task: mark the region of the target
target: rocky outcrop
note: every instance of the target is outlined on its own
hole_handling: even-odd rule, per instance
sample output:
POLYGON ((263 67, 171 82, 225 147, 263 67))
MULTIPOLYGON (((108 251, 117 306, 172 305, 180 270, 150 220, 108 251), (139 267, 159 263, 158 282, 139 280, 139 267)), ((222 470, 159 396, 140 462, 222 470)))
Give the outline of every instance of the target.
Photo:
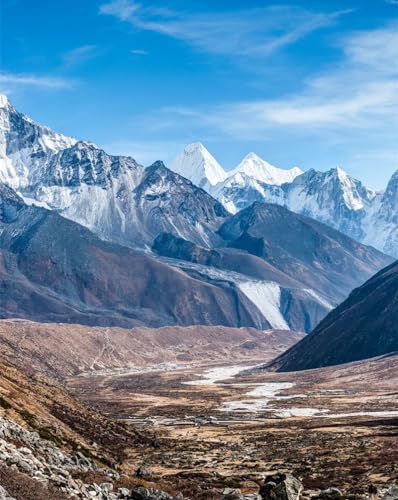
POLYGON ((0 500, 16 500, 16 499, 8 495, 7 491, 0 485, 0 500))
POLYGON ((5 464, 12 469, 24 474, 45 485, 51 484, 71 498, 80 498, 117 499, 118 495, 107 495, 114 488, 104 483, 100 485, 86 484, 79 480, 72 479, 75 473, 86 473, 90 471, 98 471, 112 479, 119 477, 114 470, 99 469, 94 461, 79 451, 71 455, 66 453, 51 441, 43 439, 35 432, 28 431, 12 421, 5 418, 0 417, 0 462, 5 464))
POLYGON ((260 495, 263 500, 299 500, 303 487, 302 482, 290 474, 282 473, 278 473, 278 474, 267 476, 263 484, 260 489, 260 495))

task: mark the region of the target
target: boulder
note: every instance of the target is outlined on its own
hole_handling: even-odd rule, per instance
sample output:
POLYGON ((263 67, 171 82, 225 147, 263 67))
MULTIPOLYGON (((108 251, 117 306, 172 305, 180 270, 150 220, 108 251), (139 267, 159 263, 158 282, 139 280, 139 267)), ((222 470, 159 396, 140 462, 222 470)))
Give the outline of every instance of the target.
POLYGON ((394 485, 390 487, 389 487, 387 491, 383 497, 382 496, 382 500, 398 500, 398 485, 394 485))
POLYGON ((244 497, 240 489, 230 488, 226 488, 225 490, 224 488, 222 500, 244 500, 244 497))
POLYGON ((149 488, 139 487, 132 490, 130 494, 129 500, 173 500, 173 498, 167 493, 163 491, 155 489, 149 488))
POLYGON ((0 485, 0 500, 17 500, 14 498, 9 496, 6 490, 0 485))
POLYGON ((301 481, 290 474, 286 473, 278 473, 274 475, 266 477, 264 483, 260 489, 260 495, 263 500, 299 500, 303 487, 301 481))
POLYGON ((315 499, 320 500, 340 500, 344 498, 344 497, 342 493, 338 488, 332 487, 327 489, 320 492, 315 498, 315 499))

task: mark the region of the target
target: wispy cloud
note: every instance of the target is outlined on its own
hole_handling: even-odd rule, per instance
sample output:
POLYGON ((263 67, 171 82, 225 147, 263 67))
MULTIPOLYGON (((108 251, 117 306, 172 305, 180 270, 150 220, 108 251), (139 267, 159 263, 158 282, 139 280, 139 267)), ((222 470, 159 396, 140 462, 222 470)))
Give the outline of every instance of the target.
POLYGON ((151 164, 158 160, 163 160, 166 164, 170 164, 177 154, 182 150, 185 145, 183 141, 151 140, 129 141, 116 141, 103 145, 105 150, 112 154, 130 156, 136 159, 141 164, 146 166, 151 164))
POLYGON ((397 25, 378 30, 354 33, 340 41, 339 45, 344 53, 340 63, 321 74, 314 75, 305 82, 301 91, 276 99, 268 99, 243 102, 228 103, 207 111, 183 108, 168 108, 165 112, 177 114, 181 119, 195 119, 215 126, 235 136, 261 134, 271 128, 279 127, 358 128, 384 126, 395 121, 398 116, 398 68, 396 62, 398 58, 398 34, 397 25))
POLYGON ((140 6, 128 0, 115 0, 108 3, 104 4, 100 6, 100 11, 101 13, 115 16, 124 21, 129 20, 137 10, 139 10, 140 6))
POLYGON ((131 0, 114 0, 104 4, 100 8, 100 13, 114 16, 120 20, 131 24, 138 29, 154 32, 190 43, 198 49, 211 53, 238 55, 269 55, 275 51, 293 43, 314 31, 334 24, 341 15, 351 12, 353 10, 347 10, 329 13, 313 12, 297 7, 274 6, 237 11, 218 12, 220 11, 189 13, 179 12, 153 6, 144 6, 131 0))
POLYGON ((63 57, 64 65, 68 67, 75 66, 82 64, 87 61, 95 57, 97 50, 97 46, 89 44, 88 45, 84 45, 73 49, 65 53, 63 57))
POLYGON ((130 49, 130 54, 135 55, 148 55, 148 51, 143 49, 132 49, 131 51, 130 49))
POLYGON ((14 87, 38 87, 52 89, 64 89, 71 88, 75 83, 71 80, 57 77, 29 74, 19 74, 2 72, 4 73, 0 73, 0 84, 3 86, 7 86, 10 90, 14 87))

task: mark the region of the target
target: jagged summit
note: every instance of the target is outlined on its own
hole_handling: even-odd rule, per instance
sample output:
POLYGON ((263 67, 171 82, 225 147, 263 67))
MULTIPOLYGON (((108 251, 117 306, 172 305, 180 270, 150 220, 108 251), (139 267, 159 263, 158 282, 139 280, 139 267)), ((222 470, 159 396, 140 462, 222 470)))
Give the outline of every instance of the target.
POLYGON ((294 167, 288 170, 275 167, 263 159, 255 153, 250 152, 239 164, 232 172, 232 176, 238 173, 244 173, 250 177, 254 178, 268 184, 277 185, 281 185, 287 182, 292 182, 297 176, 302 174, 304 172, 298 167, 294 167))
POLYGON ((187 178, 192 182, 203 189, 210 190, 212 187, 221 182, 227 177, 227 174, 217 161, 208 151, 203 145, 202 143, 196 142, 186 146, 183 151, 174 161, 171 166, 171 170, 187 178))

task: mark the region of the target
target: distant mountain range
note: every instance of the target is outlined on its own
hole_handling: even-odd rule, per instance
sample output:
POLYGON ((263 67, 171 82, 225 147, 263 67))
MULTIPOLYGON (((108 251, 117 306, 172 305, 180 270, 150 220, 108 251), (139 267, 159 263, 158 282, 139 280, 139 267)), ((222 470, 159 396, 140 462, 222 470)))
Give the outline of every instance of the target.
POLYGON ((346 301, 334 310, 320 323, 316 329, 297 344, 277 358, 269 367, 278 371, 294 371, 339 364, 373 357, 398 351, 398 262, 396 262, 380 272, 360 287, 353 291, 346 301))
MULTIPOLYGON (((276 205, 254 203, 233 216, 208 192, 172 170, 159 161, 146 168, 129 157, 109 155, 94 144, 64 136, 38 124, 17 111, 4 96, 0 101, 0 204, 0 250, 4 264, 0 269, 3 278, 1 312, 2 317, 24 317, 42 321, 80 322, 89 324, 146 325, 198 324, 288 329, 308 332, 355 287, 392 261, 390 257, 357 242, 325 225, 276 205)), ((258 176, 257 182, 279 191, 307 176, 298 169, 281 171, 251 155, 234 175, 258 176)), ((191 173, 197 183, 209 190, 217 187, 223 174, 221 168, 201 146, 193 146, 191 173)), ((182 169, 183 158, 178 161, 182 169)))
POLYGON ((235 213, 257 201, 275 203, 286 207, 293 211, 316 219, 366 244, 371 245, 388 254, 398 258, 398 170, 392 177, 385 191, 377 192, 363 185, 360 181, 353 178, 340 168, 335 168, 325 172, 311 170, 304 172, 298 167, 287 170, 274 167, 253 153, 248 154, 237 167, 227 173, 201 143, 189 144, 170 167, 207 191, 219 200, 230 213, 235 213))

